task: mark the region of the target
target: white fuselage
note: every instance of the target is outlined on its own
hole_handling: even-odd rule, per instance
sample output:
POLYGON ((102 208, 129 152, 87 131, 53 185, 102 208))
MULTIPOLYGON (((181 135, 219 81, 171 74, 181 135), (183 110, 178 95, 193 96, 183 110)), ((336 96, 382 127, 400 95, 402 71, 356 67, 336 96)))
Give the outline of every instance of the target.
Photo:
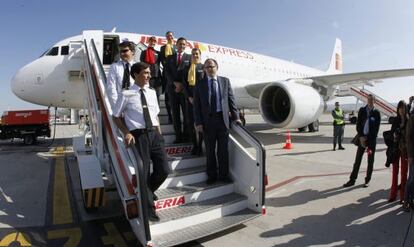
MULTIPOLYGON (((78 35, 58 42, 42 56, 20 69, 13 78, 11 86, 13 91, 19 98, 32 103, 48 106, 55 106, 69 108, 83 108, 86 96, 83 78, 83 51, 81 44, 83 35, 78 35)), ((219 66, 218 74, 230 78, 239 108, 258 108, 258 99, 247 93, 245 87, 254 84, 271 82, 293 78, 303 78, 326 74, 325 72, 301 65, 247 51, 194 41, 188 41, 186 53, 190 53, 193 46, 201 49, 203 62, 207 57, 217 59, 219 66)), ((150 35, 126 33, 103 33, 102 42, 96 41, 98 49, 102 49, 103 37, 117 37, 121 41, 126 39, 137 43, 141 42, 146 44, 150 35)), ((157 49, 166 42, 165 38, 157 36, 157 49)))

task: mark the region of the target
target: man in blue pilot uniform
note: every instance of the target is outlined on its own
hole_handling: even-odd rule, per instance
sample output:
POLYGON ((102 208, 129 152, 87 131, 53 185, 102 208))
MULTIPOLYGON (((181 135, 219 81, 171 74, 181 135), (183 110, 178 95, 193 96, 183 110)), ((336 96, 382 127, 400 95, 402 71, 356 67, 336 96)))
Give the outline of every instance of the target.
POLYGON ((149 218, 152 222, 160 220, 155 211, 154 202, 157 199, 154 193, 165 180, 167 178, 169 169, 168 167, 167 158, 164 148, 164 142, 159 123, 158 114, 160 111, 155 90, 151 89, 148 84, 151 77, 149 65, 142 62, 134 64, 131 68, 131 75, 136 82, 131 86, 129 90, 123 91, 120 95, 114 108, 113 115, 115 123, 122 132, 124 136, 125 145, 135 145, 142 159, 144 168, 144 174, 148 179, 147 184, 148 186, 149 218), (153 173, 149 177, 150 169, 150 160, 153 164, 153 173))

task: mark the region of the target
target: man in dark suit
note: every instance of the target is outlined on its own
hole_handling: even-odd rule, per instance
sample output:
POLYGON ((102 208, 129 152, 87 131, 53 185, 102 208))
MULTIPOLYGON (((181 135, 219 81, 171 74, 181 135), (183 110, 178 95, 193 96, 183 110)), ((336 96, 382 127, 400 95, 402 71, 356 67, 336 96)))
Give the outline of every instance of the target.
POLYGON ((182 80, 180 77, 182 72, 181 71, 190 64, 191 55, 185 53, 185 50, 187 42, 185 38, 182 37, 177 40, 177 52, 167 58, 165 65, 167 82, 166 88, 166 92, 168 96, 171 108, 174 128, 176 136, 176 140, 175 143, 180 143, 185 141, 185 137, 189 138, 188 137, 188 133, 184 135, 181 120, 181 112, 183 113, 183 117, 184 123, 187 123, 188 121, 186 114, 185 105, 185 97, 183 93, 183 86, 181 82, 182 80))
POLYGON ((177 48, 176 47, 174 43, 174 39, 173 32, 171 31, 167 31, 165 35, 167 42, 168 43, 160 47, 159 60, 161 65, 163 66, 162 77, 161 84, 162 82, 162 93, 165 93, 165 104, 168 115, 169 121, 169 123, 172 123, 172 118, 171 109, 169 101, 168 93, 166 93, 166 88, 168 77, 167 79, 166 72, 166 62, 168 57, 176 53, 177 48))
POLYGON ((352 172, 350 176, 350 180, 342 186, 349 187, 354 185, 357 178, 363 155, 366 149, 368 157, 368 164, 364 187, 368 187, 371 177, 373 170, 375 152, 377 135, 379 130, 381 119, 380 114, 378 110, 374 108, 374 96, 370 94, 368 97, 368 104, 364 107, 359 108, 358 117, 356 128, 360 139, 360 144, 358 147, 352 172))
POLYGON ((225 77, 217 76, 218 64, 214 59, 207 59, 204 64, 204 68, 207 76, 197 82, 194 91, 194 97, 193 99, 195 124, 198 132, 204 132, 207 158, 207 176, 208 174, 207 184, 215 183, 217 179, 216 142, 217 144, 217 155, 219 166, 218 179, 225 182, 230 182, 229 171, 228 143, 229 135, 230 121, 229 114, 239 124, 241 123, 236 106, 235 100, 229 79, 225 77))

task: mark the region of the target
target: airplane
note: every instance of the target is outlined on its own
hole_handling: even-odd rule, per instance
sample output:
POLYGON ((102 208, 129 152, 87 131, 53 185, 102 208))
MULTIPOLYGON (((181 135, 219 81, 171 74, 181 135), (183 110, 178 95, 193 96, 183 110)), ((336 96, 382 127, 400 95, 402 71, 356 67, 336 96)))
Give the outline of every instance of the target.
MULTIPOLYGON (((188 40, 186 52, 190 53, 191 48, 198 47, 201 51, 203 60, 207 58, 213 58, 217 60, 219 65, 219 74, 230 79, 239 109, 259 109, 264 120, 275 127, 289 129, 307 127, 317 128, 318 119, 326 107, 326 102, 337 96, 337 92, 345 87, 367 85, 372 85, 380 79, 409 76, 414 76, 414 69, 404 69, 360 72, 356 73, 342 73, 342 40, 336 39, 328 71, 323 71, 280 59, 248 51, 195 41, 188 40)), ((59 41, 34 61, 19 69, 12 79, 11 88, 15 95, 24 100, 36 104, 56 107, 80 109, 84 108, 86 95, 84 81, 84 72, 82 59, 83 53, 82 41, 84 37, 82 34, 59 41)), ((88 35, 94 39, 103 67, 107 70, 111 63, 119 59, 119 43, 126 40, 132 41, 137 45, 135 57, 139 60, 139 54, 145 47, 152 35, 118 32, 114 29, 110 32, 105 32, 101 30, 88 31, 88 35)), ((156 35, 157 40, 156 49, 165 44, 167 39, 156 35)))

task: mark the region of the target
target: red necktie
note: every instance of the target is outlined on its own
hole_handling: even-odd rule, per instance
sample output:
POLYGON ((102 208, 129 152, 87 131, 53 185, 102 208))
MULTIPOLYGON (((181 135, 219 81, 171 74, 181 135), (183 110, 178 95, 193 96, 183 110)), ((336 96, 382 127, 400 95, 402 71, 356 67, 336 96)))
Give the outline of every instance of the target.
POLYGON ((181 53, 178 53, 178 60, 177 61, 179 66, 181 63, 181 53))

